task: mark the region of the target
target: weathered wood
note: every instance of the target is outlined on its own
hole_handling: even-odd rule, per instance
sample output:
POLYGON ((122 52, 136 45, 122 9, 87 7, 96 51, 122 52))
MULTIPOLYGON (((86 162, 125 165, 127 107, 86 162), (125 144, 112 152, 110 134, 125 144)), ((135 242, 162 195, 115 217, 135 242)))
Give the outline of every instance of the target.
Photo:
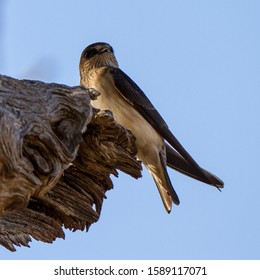
POLYGON ((94 111, 90 104, 90 97, 94 98, 93 91, 79 87, 74 87, 24 80, 20 81, 4 76, 0 76, 0 222, 0 244, 12 251, 16 250, 14 245, 22 245, 27 246, 32 237, 37 240, 48 242, 53 242, 57 237, 64 238, 63 226, 72 230, 88 230, 91 224, 98 220, 101 210, 105 192, 113 187, 110 174, 117 176, 117 168, 137 179, 141 174, 141 164, 136 159, 135 139, 131 133, 115 122, 110 111, 94 111))

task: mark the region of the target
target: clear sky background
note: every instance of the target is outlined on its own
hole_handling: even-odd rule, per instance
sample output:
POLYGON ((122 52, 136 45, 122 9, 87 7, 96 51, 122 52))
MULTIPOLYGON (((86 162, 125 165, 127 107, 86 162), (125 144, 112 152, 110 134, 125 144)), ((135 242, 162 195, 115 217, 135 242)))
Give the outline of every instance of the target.
POLYGON ((166 214, 151 176, 144 169, 143 178, 136 180, 121 173, 119 178, 113 178, 115 188, 107 194, 108 198, 104 203, 100 220, 87 233, 66 231, 66 240, 56 240, 52 245, 34 241, 30 243, 31 248, 20 248, 13 254, 0 246, 0 259, 260 259, 260 188, 259 184, 260 160, 260 1, 247 0, 189 1, 182 0, 146 1, 134 0, 128 1, 116 0, 82 1, 46 0, 42 1, 26 0, 0 0, 0 73, 17 78, 24 78, 61 83, 73 86, 79 84, 78 64, 81 52, 89 44, 103 40, 113 46, 121 68, 141 87, 164 118, 175 135, 200 165, 219 176, 226 183, 223 192, 170 170, 169 174, 181 201, 180 207, 174 206, 171 215, 166 214))

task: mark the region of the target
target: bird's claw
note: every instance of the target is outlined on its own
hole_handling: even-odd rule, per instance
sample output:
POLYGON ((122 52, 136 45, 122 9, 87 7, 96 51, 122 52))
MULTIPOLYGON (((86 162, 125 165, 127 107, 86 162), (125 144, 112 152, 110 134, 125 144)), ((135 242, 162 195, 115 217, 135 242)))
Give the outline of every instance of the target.
POLYGON ((101 93, 95 89, 93 88, 88 88, 87 90, 90 95, 91 100, 96 100, 97 98, 101 93))

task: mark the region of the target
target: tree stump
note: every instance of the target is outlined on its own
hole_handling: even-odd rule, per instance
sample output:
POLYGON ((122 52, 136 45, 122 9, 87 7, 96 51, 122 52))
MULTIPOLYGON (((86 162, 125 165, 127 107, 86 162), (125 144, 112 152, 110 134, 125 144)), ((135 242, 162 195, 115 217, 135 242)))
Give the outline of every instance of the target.
POLYGON ((136 158, 135 138, 130 132, 116 123, 111 112, 107 111, 99 111, 91 107, 90 99, 95 97, 96 91, 79 87, 70 87, 58 84, 26 80, 18 80, 5 76, 0 76, 0 244, 12 251, 16 250, 14 246, 27 246, 32 237, 37 240, 52 243, 57 237, 64 238, 63 226, 72 230, 88 230, 91 224, 97 221, 101 212, 103 200, 107 191, 114 188, 109 174, 118 175, 117 169, 137 178, 141 177, 141 164, 136 158))

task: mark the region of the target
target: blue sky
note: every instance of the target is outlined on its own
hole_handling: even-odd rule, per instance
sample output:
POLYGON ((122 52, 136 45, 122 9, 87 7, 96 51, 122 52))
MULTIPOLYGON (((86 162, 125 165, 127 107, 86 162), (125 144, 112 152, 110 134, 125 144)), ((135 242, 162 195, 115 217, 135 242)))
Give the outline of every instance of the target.
POLYGON ((115 187, 107 195, 99 222, 92 226, 88 233, 80 232, 72 233, 66 230, 66 239, 49 244, 33 241, 30 248, 18 248, 17 252, 11 253, 0 247, 0 259, 260 259, 260 188, 259 184, 260 102, 260 1, 243 1, 190 1, 176 0, 154 1, 87 0, 69 1, 0 0, 0 73, 17 78, 26 78, 72 85, 79 85, 78 63, 81 52, 89 44, 99 41, 108 42, 114 47, 120 66, 144 91, 164 118, 175 135, 200 165, 219 176, 226 184, 222 192, 170 170, 169 174, 181 201, 180 206, 174 207, 170 215, 166 214, 151 176, 144 169, 143 178, 136 180, 121 173, 119 178, 113 179, 115 187))

